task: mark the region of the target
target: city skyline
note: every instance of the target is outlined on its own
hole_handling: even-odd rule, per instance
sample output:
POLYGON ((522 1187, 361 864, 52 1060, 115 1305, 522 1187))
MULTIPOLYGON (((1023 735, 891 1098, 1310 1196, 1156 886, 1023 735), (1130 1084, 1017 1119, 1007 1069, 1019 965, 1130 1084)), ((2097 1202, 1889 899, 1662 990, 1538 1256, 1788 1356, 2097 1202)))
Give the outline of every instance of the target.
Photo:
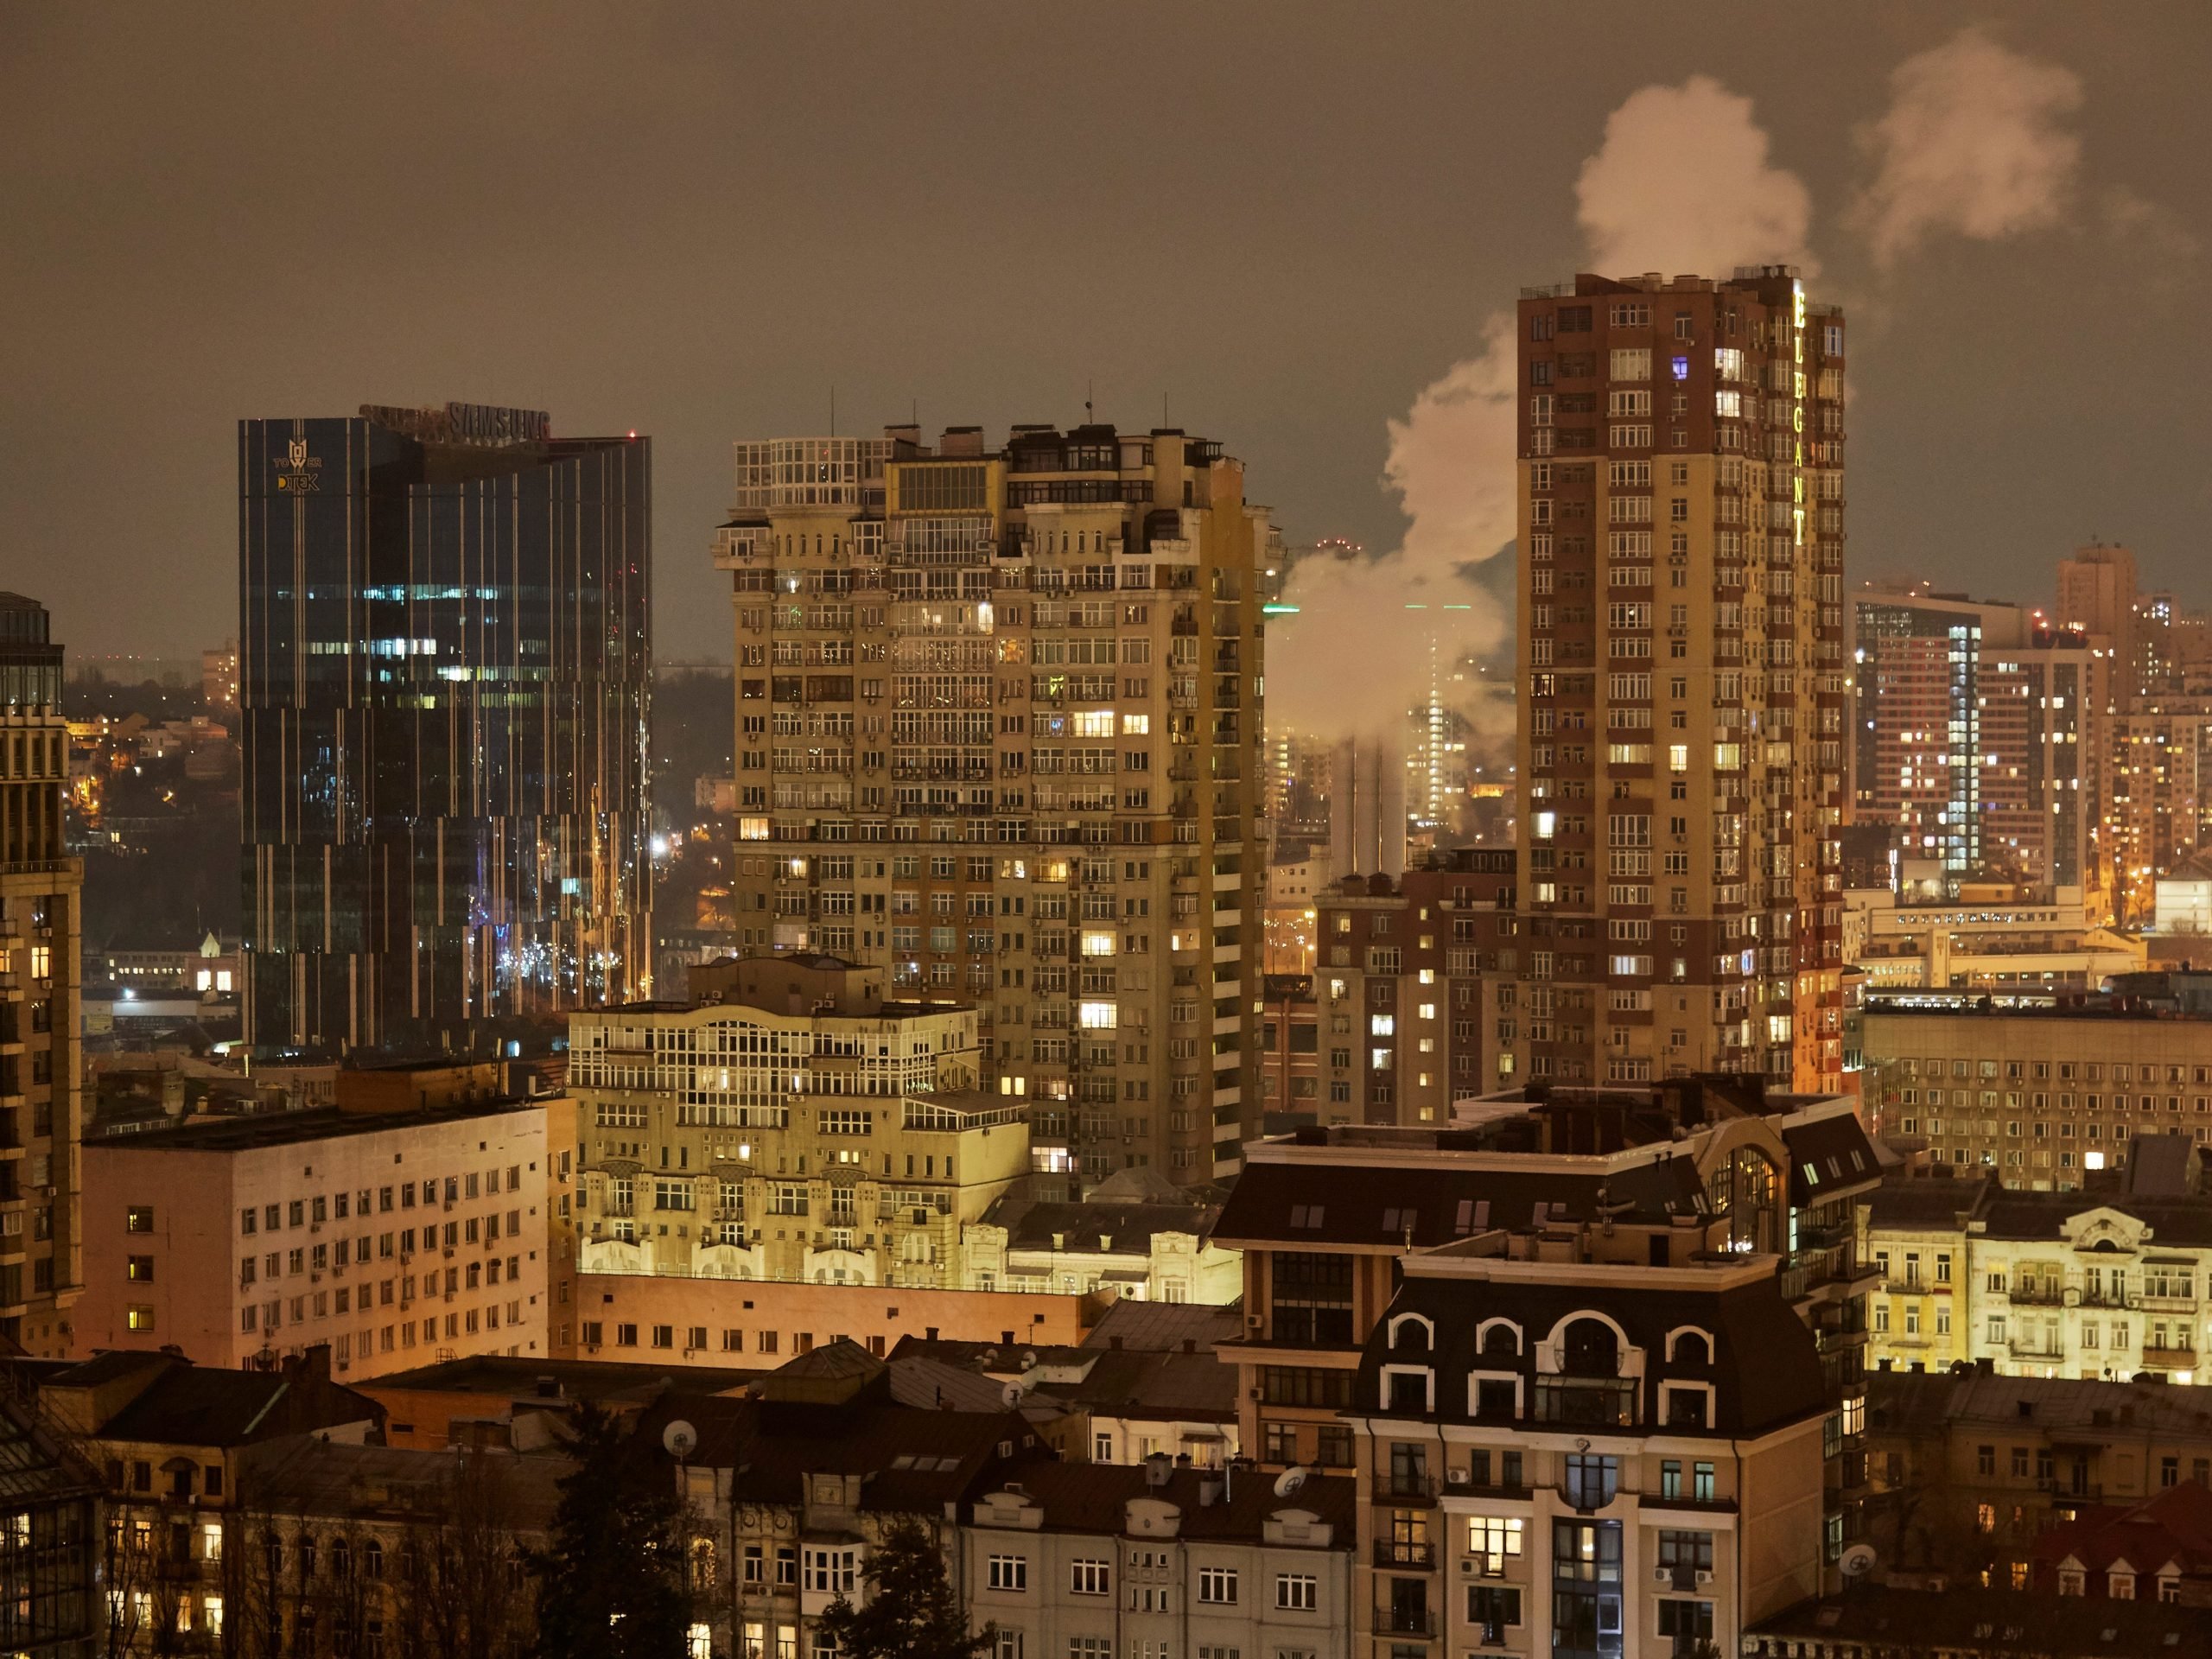
MULTIPOLYGON (((579 430, 652 430, 660 442, 656 512, 664 529, 717 521, 727 443, 745 432, 827 433, 918 418, 1078 423, 1086 400, 1103 419, 1218 432, 1273 485, 1268 503, 1294 543, 1342 533, 1383 552, 1406 538, 1389 430, 1481 342, 1529 269, 1621 274, 1665 260, 1576 240, 1576 174, 1633 99, 1707 74, 1749 105, 1768 168, 1803 182, 1821 287, 1866 317, 1853 395, 1885 415, 1864 446, 1854 576, 1904 566, 1980 591, 2021 551, 2116 536, 2139 550, 2147 585, 2190 588, 2190 502, 2164 482, 2202 437, 2191 412, 2171 422, 2121 387, 2151 372, 2187 375, 2198 346, 2171 331, 2211 219, 2202 184, 2180 162, 2202 116, 2177 95, 2205 44, 2184 22, 2148 16, 2121 36, 2051 11, 2007 17, 1986 38, 2068 84, 2042 94, 2064 198, 1975 228, 1872 231, 1851 206, 1878 178, 1854 131, 1896 112, 1891 75, 1984 19, 1966 10, 1885 11, 1840 41, 1807 24, 1673 39, 1660 22, 1598 8, 1563 23, 1438 14, 1322 47, 1317 19, 1183 19, 1148 73, 1103 66, 1077 79, 1099 159, 1072 175, 1032 162, 947 168, 915 202, 916 156, 1004 156, 1045 111, 1027 87, 1071 47, 1053 24, 993 44, 1003 99, 894 99, 896 127, 822 132, 813 63, 898 61, 902 88, 950 73, 941 45, 887 20, 829 51, 798 18, 665 26, 620 44, 577 30, 512 38, 489 23, 423 18, 410 40, 288 13, 281 28, 313 67, 283 99, 283 139, 246 118, 169 105, 175 86, 220 85, 248 15, 193 39, 87 11, 17 25, 38 82, 16 85, 0 194, 47 256, 15 271, 27 305, 54 326, 16 333, 0 499, 16 528, 0 564, 18 588, 64 559, 105 602, 56 594, 56 625, 83 654, 188 658, 226 637, 225 607, 201 596, 229 558, 232 506, 208 482, 237 410, 463 398, 560 409, 579 430), (794 263, 726 245, 729 181, 759 176, 768 134, 803 157, 759 207, 832 257, 794 263), (502 77, 511 50, 544 71, 556 96, 525 106, 571 184, 518 182, 499 159, 523 111, 502 77), (906 279, 936 293, 940 321, 930 338, 887 333, 865 276, 877 235, 897 238, 906 279), (1215 188, 1167 190, 1155 132, 1196 99, 1215 188), (755 49, 803 67, 756 89, 747 121, 723 131, 704 85, 755 49), (402 51, 480 126, 415 123, 380 98, 402 51), (1506 69, 1560 28, 1585 43, 1587 72, 1537 95, 1506 69), (1079 226, 1139 204, 1178 255, 1164 271, 1079 226), (579 260, 563 235, 575 205, 621 197, 620 251, 579 260), (1139 328, 1131 296, 1164 281, 1223 297, 1226 327, 1188 311, 1139 328), (171 165, 188 217, 135 188, 155 144, 153 122, 197 137, 171 165), (118 581, 156 519, 181 596, 118 581), (99 140, 64 150, 43 133, 58 99, 99 110, 99 140), (2098 312, 2095 334, 2071 340, 2032 321, 2063 295, 2098 312), (1019 296, 1046 273, 1077 326, 1033 322, 1019 296), (318 141, 340 118, 369 124, 341 163, 318 141), (1200 237, 1202 200, 1227 188, 1230 234, 1200 237), (1784 66, 1817 38, 1826 73, 1799 86, 1784 66), (607 116, 586 117, 575 92, 603 72, 607 116), (612 303, 601 332, 574 333, 577 304, 612 303), (1547 140, 1513 168, 1484 165, 1541 130, 1547 140), (1224 73, 1253 50, 1278 68, 1274 79, 1224 73), (235 248, 203 240, 208 213, 236 228, 235 248), (97 339, 69 322, 92 305, 105 319, 97 339), (1993 393, 2010 405, 2001 423, 1975 415, 1993 393), (849 228, 823 201, 861 207, 849 228), (1248 257, 1271 242, 1288 264, 1248 257)), ((655 620, 671 660, 721 659, 711 569, 670 560, 655 620)))

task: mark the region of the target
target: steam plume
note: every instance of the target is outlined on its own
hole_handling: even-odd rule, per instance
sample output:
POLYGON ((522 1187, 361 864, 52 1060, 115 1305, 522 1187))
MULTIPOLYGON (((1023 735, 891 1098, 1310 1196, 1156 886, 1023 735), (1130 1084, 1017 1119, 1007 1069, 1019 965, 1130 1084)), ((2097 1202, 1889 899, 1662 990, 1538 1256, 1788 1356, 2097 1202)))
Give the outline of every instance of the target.
MULTIPOLYGON (((1391 421, 1384 485, 1398 493, 1411 522, 1398 551, 1361 563, 1308 557, 1294 568, 1286 597, 1300 613, 1277 627, 1269 680, 1270 721, 1310 736, 1399 735, 1407 709, 1425 694, 1432 635, 1448 662, 1495 649, 1505 638, 1507 616, 1465 574, 1510 545, 1516 531, 1516 345, 1513 316, 1499 312, 1485 321, 1482 348, 1421 392, 1404 419, 1391 421)), ((1770 164, 1768 135, 1752 121, 1751 101, 1700 75, 1678 86, 1649 86, 1633 94, 1609 118, 1601 149, 1584 164, 1577 190, 1593 268, 1611 274, 1647 270, 1728 274, 1738 264, 1789 263, 1812 269, 1806 246, 1810 196, 1796 175, 1770 164)), ((1478 690, 1459 710, 1482 733, 1510 732, 1510 710, 1478 690)))
POLYGON ((1885 115, 1859 131, 1859 141, 1876 162, 1876 176, 1854 204, 1853 219, 1868 235, 1877 263, 1888 268, 1936 231, 1987 241, 2056 225, 2063 218, 2072 200, 2081 151, 2080 139, 2063 124, 2083 99, 2079 77, 2062 67, 2034 61, 1971 27, 1947 43, 1905 60, 1891 74, 1891 102, 1885 115))
POLYGON ((1600 149, 1585 162, 1577 182, 1578 219, 1589 244, 1592 270, 1615 276, 1648 271, 1727 276, 1738 265, 1791 263, 1810 276, 1819 270, 1806 245, 1812 214, 1809 194, 1797 175, 1769 162, 1770 137, 1752 118, 1752 102, 1698 74, 1677 86, 1651 86, 1636 92, 1610 115, 1600 149))

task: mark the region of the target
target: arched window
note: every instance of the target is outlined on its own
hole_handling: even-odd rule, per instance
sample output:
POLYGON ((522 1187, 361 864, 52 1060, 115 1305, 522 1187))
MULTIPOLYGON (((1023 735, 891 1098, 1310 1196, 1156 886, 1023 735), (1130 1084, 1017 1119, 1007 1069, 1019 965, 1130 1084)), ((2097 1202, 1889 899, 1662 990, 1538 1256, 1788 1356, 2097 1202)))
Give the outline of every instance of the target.
POLYGON ((380 1541, 372 1537, 365 1541, 363 1554, 365 1573, 370 1580, 379 1580, 384 1577, 384 1550, 380 1541))
POLYGON ((1707 1367, 1712 1363, 1712 1349, 1710 1340, 1704 1332, 1694 1329, 1677 1332, 1673 1340, 1670 1359, 1674 1364, 1694 1367, 1707 1367))
POLYGON ((1620 1357, 1618 1339, 1611 1327, 1593 1317, 1577 1319, 1567 1328, 1562 1343, 1562 1370, 1568 1376, 1591 1377, 1611 1377, 1619 1375, 1620 1357))
POLYGON ((1391 1344, 1394 1350, 1402 1351, 1426 1352, 1432 1347, 1432 1332, 1427 1321, 1417 1316, 1402 1316, 1395 1321, 1391 1335, 1391 1344))
POLYGON ((1480 1344, 1480 1353, 1484 1358, 1492 1360, 1511 1360, 1519 1357, 1521 1344, 1519 1331, 1507 1321, 1498 1320, 1491 1323, 1483 1333, 1480 1344))

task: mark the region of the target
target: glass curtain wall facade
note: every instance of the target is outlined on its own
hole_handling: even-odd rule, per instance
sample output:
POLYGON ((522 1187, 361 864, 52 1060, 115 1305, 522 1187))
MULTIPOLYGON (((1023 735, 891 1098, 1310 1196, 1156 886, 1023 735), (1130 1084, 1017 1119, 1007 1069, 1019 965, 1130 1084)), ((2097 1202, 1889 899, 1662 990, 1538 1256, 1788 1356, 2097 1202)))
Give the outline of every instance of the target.
POLYGON ((441 410, 365 409, 359 417, 240 423, 242 798, 248 1039, 257 1055, 401 1048, 649 992, 651 965, 646 753, 650 686, 650 442, 644 439, 551 439, 538 412, 449 404, 441 410))

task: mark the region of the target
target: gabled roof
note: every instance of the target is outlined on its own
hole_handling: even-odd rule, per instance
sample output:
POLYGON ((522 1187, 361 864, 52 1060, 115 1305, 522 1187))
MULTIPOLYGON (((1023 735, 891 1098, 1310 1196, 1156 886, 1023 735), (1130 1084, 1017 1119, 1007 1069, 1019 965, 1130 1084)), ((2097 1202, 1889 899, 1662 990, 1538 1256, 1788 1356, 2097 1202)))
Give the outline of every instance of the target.
POLYGON ((1032 1427, 1017 1412, 926 1409, 872 1402, 827 1404, 669 1393, 642 1414, 636 1436, 641 1456, 661 1457, 661 1436, 668 1422, 689 1421, 698 1437, 690 1464, 741 1470, 736 1488, 740 1501, 790 1506, 802 1502, 804 1478, 814 1474, 857 1474, 866 1478, 861 1508, 876 1511, 943 1513, 943 1504, 965 1497, 985 1471, 1008 1459, 1016 1461, 1046 1455, 1032 1427))
POLYGON ((1210 1207, 1159 1203, 1067 1203, 1001 1198, 987 1212, 985 1222, 1007 1229, 1009 1249, 1062 1249, 1082 1252, 1148 1253, 1154 1235, 1165 1232, 1193 1234, 1204 1239, 1217 1212, 1210 1207))
POLYGON ((2191 1479, 2129 1504, 2090 1506, 2078 1510, 2073 1519, 2051 1525, 2036 1541, 2033 1555, 2040 1568, 2051 1569, 2071 1560, 2094 1577, 2120 1571, 2154 1575, 2170 1565, 2186 1575, 2212 1570, 2212 1490, 2191 1479))

